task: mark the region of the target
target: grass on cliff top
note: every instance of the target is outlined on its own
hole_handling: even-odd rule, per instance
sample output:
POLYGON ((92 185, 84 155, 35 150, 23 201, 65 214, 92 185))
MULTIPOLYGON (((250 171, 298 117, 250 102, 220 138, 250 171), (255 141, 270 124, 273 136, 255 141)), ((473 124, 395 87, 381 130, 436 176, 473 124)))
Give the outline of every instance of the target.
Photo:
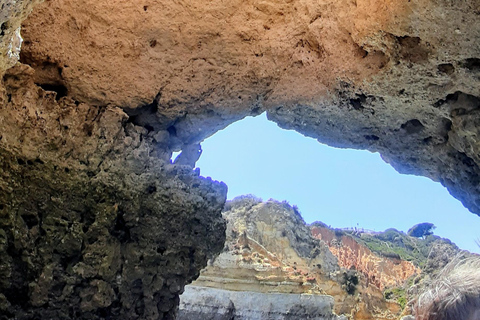
POLYGON ((415 238, 395 229, 391 228, 379 233, 356 233, 353 231, 343 231, 353 237, 359 242, 365 245, 372 251, 383 256, 393 258, 399 258, 403 260, 410 261, 420 268, 424 268, 426 265, 428 260, 434 243, 441 242, 445 245, 457 247, 447 239, 444 239, 434 235, 429 235, 423 238, 415 238))

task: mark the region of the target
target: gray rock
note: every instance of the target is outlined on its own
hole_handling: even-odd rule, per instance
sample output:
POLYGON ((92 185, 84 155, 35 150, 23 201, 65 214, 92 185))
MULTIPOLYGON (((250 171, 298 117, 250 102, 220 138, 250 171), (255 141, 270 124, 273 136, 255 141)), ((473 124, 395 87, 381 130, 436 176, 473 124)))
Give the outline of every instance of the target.
POLYGON ((336 320, 345 319, 334 315, 333 310, 334 300, 332 296, 320 295, 282 294, 274 293, 270 294, 239 291, 234 291, 192 286, 188 286, 181 297, 178 319, 183 320, 202 320, 206 319, 225 320, 233 319, 238 320, 293 320, 297 319, 332 320, 336 320))

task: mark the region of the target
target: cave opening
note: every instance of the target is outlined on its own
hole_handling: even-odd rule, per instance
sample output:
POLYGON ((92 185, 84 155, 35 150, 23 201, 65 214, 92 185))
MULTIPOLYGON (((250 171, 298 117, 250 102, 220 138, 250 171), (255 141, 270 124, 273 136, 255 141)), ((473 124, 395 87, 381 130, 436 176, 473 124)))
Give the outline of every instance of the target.
POLYGON ((202 142, 203 153, 196 165, 201 171, 201 175, 225 182, 228 186, 228 200, 246 194, 252 194, 265 200, 272 198, 281 201, 285 200, 298 207, 306 223, 321 221, 334 228, 360 228, 376 231, 381 231, 392 228, 405 232, 415 224, 429 221, 436 226, 435 235, 450 239, 461 248, 474 252, 480 252, 477 244, 480 225, 480 218, 467 210, 459 201, 452 197, 442 185, 424 177, 400 174, 382 159, 379 154, 363 150, 333 148, 291 130, 283 130, 263 114, 256 117, 248 117, 231 125, 202 142))

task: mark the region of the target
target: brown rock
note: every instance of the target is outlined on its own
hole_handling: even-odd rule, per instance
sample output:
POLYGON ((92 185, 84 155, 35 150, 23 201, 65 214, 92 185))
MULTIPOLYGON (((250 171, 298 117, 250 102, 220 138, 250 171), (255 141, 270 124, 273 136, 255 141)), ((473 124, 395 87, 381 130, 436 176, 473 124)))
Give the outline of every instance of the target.
MULTIPOLYGON (((192 283, 194 289, 187 289, 188 296, 181 302, 181 314, 185 318, 202 308, 202 290, 196 295, 189 291, 197 292, 199 288, 214 288, 247 296, 251 293, 260 293, 265 294, 266 299, 273 293, 284 294, 294 300, 296 295, 312 295, 321 300, 324 295, 332 296, 335 302, 333 309, 337 315, 345 314, 357 319, 397 319, 402 309, 397 303, 384 299, 383 290, 385 286, 402 285, 407 278, 419 270, 406 261, 399 261, 400 268, 393 262, 374 255, 364 256, 368 249, 356 243, 343 251, 348 252, 351 257, 361 257, 357 270, 334 250, 328 241, 320 240, 317 233, 311 231, 293 206, 273 200, 264 202, 251 196, 243 196, 227 202, 223 214, 227 222, 227 239, 223 252, 209 263, 201 273, 199 278, 192 283), (379 279, 381 286, 371 281, 376 275, 379 279), (393 265, 395 270, 386 270, 393 265), (402 264, 408 267, 402 270, 402 264)), ((211 306, 203 308, 204 312, 199 318, 214 318, 211 306)), ((244 306, 240 310, 235 306, 235 312, 243 319, 241 315, 249 312, 250 308, 244 306)), ((292 318, 296 319, 307 318, 308 314, 292 318)), ((309 310, 309 304, 305 303, 303 310, 309 310)), ((273 303, 271 309, 281 308, 273 303)), ((271 310, 266 306, 263 310, 271 310)), ((264 314, 263 318, 270 317, 264 314)))
POLYGON ((43 86, 53 87, 80 102, 103 106, 111 104, 121 107, 140 125, 156 131, 167 130, 176 136, 169 143, 174 150, 198 142, 234 121, 267 110, 270 118, 284 128, 293 129, 333 146, 366 149, 379 153, 401 173, 423 175, 440 182, 472 212, 480 214, 479 171, 476 115, 480 94, 479 87, 480 27, 478 1, 474 0, 452 3, 446 0, 398 1, 365 0, 359 1, 279 1, 206 1, 193 4, 147 1, 140 3, 132 1, 62 0, 44 2, 24 24, 25 44, 21 59, 35 68, 35 81, 43 86))
POLYGON ((315 238, 323 240, 328 245, 330 250, 337 258, 340 266, 348 270, 353 269, 361 273, 365 277, 367 285, 373 285, 383 291, 386 288, 403 286, 406 280, 415 275, 420 274, 421 270, 412 263, 408 261, 401 260, 400 258, 392 258, 382 257, 374 253, 369 249, 352 238, 346 235, 337 237, 334 231, 323 227, 313 226, 312 233, 315 238))

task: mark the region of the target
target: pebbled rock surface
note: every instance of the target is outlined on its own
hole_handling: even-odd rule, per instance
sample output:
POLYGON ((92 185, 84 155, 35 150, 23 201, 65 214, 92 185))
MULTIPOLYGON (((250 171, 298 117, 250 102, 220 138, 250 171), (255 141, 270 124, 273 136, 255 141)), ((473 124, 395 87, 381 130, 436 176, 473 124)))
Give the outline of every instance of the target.
POLYGON ((21 59, 36 69, 36 82, 63 90, 78 101, 104 106, 113 104, 136 116, 136 123, 149 128, 174 131, 177 139, 170 142, 173 149, 182 149, 182 145, 196 143, 232 122, 248 115, 255 115, 266 110, 270 118, 284 128, 293 129, 333 146, 366 149, 380 152, 386 160, 400 172, 426 176, 441 183, 472 212, 480 215, 480 149, 477 119, 480 108, 480 12, 478 0, 457 1, 445 0, 394 1, 372 0, 333 0, 202 1, 193 3, 144 1, 57 0, 42 3, 23 25, 25 44, 21 59))
POLYGON ((332 297, 323 295, 306 295, 284 294, 279 293, 273 294, 264 294, 252 292, 232 291, 217 289, 192 286, 188 286, 182 296, 182 300, 180 306, 178 319, 183 320, 202 320, 206 319, 217 320, 229 320, 233 319, 244 320, 260 320, 264 319, 279 320, 292 320, 303 319, 326 320, 346 320, 346 318, 336 316, 333 312, 333 306, 334 302, 332 297))
POLYGON ((122 110, 112 106, 94 107, 40 88, 33 81, 34 70, 24 65, 18 65, 4 75, 0 96, 0 319, 174 319, 179 299, 185 284, 195 279, 210 257, 222 249, 225 238, 225 223, 221 216, 226 194, 226 185, 202 177, 188 166, 172 165, 169 160, 171 153, 162 147, 162 134, 149 135, 145 128, 133 125, 122 110))

